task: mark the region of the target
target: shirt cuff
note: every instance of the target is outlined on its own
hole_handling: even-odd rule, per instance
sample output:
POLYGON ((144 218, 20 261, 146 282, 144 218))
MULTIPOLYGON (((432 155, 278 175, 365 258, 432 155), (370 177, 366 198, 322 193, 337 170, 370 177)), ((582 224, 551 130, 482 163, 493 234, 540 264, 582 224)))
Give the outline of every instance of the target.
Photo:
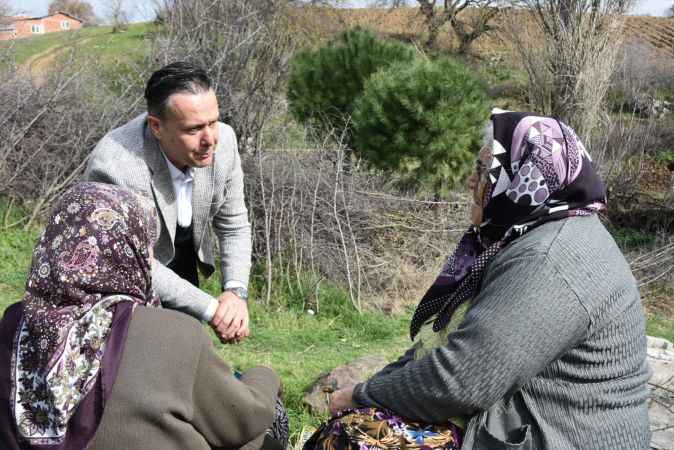
POLYGON ((202 320, 207 323, 211 321, 219 305, 219 303, 216 299, 211 297, 209 301, 209 303, 202 317, 202 320))
POLYGON ((246 284, 240 281, 236 280, 228 280, 222 287, 223 291, 227 289, 234 288, 242 288, 246 289, 247 288, 246 284))

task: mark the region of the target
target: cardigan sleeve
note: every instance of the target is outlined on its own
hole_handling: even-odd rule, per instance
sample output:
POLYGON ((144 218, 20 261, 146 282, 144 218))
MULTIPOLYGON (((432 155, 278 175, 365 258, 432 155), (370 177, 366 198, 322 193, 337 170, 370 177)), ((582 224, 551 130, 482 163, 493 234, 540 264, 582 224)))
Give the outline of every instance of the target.
POLYGON ((483 282, 483 286, 457 330, 449 334, 447 344, 432 351, 425 356, 387 373, 379 373, 355 388, 354 399, 358 404, 375 406, 390 409, 408 418, 430 422, 443 422, 451 417, 470 415, 486 409, 501 398, 514 392, 585 336, 589 323, 589 316, 570 287, 544 253, 492 263, 483 282))
POLYGON ((276 399, 280 384, 279 378, 271 369, 264 367, 255 367, 243 373, 240 381, 234 376, 231 369, 216 352, 207 334, 203 333, 203 339, 199 360, 195 375, 193 394, 193 425, 212 447, 238 448, 263 434, 271 425, 274 419, 276 399))

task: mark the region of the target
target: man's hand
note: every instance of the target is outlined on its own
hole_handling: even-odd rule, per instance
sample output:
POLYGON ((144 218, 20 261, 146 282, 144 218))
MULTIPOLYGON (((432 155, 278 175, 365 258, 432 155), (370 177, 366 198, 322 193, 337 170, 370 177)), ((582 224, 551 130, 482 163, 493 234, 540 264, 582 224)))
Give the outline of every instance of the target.
POLYGON ((353 399, 353 391, 355 386, 352 385, 336 391, 330 396, 330 401, 329 403, 330 411, 333 416, 337 415, 341 410, 354 408, 357 406, 353 399))
POLYGON ((228 343, 239 342, 250 335, 247 302, 243 300, 231 292, 226 291, 218 297, 219 305, 210 323, 218 336, 223 343, 228 343))

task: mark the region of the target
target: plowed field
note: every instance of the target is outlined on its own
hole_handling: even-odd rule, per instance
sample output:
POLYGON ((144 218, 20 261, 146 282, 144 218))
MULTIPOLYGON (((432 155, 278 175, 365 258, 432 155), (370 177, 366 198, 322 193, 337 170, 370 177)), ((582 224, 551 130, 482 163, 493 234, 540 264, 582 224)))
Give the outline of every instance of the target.
MULTIPOLYGON (((349 9, 341 12, 344 23, 352 26, 356 25, 373 28, 381 33, 411 40, 417 39, 424 29, 423 22, 416 8, 402 8, 393 10, 365 8, 363 9, 349 9)), ((648 44, 658 51, 674 59, 674 18, 638 16, 627 16, 625 23, 626 41, 638 40, 648 44)), ((507 43, 495 33, 494 35, 482 37, 475 42, 474 48, 477 53, 491 52, 506 49, 507 43)), ((453 39, 452 32, 448 30, 441 34, 439 45, 444 46, 453 46, 453 39)))

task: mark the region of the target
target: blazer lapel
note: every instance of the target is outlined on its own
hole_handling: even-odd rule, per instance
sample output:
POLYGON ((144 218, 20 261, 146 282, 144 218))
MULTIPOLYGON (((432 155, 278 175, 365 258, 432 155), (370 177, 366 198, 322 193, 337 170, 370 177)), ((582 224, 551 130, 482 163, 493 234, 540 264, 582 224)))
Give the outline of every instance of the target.
POLYGON ((214 160, 209 167, 193 169, 192 212, 193 210, 192 219, 195 246, 197 251, 201 248, 201 246, 208 222, 211 203, 213 195, 214 160))
POLYGON ((145 159, 151 173, 151 185, 159 213, 162 217, 167 228, 171 242, 175 241, 176 228, 177 224, 177 214, 175 194, 169 170, 167 164, 156 140, 151 134, 150 128, 146 126, 144 137, 144 149, 145 159))

